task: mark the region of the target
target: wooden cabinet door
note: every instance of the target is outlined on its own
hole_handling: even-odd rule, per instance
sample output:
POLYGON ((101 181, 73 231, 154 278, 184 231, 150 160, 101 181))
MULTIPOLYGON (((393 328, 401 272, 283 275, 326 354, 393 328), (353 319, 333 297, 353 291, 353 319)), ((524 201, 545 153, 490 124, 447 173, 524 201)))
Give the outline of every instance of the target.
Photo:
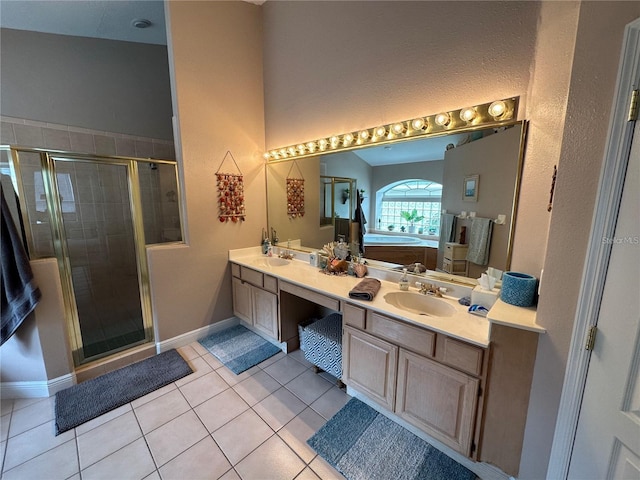
POLYGON ((399 357, 397 395, 395 412, 399 416, 459 452, 467 456, 471 454, 473 427, 475 423, 479 380, 463 373, 400 348, 399 357))
POLYGON ((234 315, 235 315, 250 324, 253 324, 252 313, 251 285, 240 280, 239 278, 233 277, 232 282, 233 307, 234 315))
POLYGON ((398 347, 349 326, 345 326, 343 337, 343 379, 346 384, 355 388, 393 412, 394 405, 398 347))
POLYGON ((277 340, 278 338, 278 299, 277 295, 264 290, 252 287, 253 293, 253 324, 255 328, 277 340))

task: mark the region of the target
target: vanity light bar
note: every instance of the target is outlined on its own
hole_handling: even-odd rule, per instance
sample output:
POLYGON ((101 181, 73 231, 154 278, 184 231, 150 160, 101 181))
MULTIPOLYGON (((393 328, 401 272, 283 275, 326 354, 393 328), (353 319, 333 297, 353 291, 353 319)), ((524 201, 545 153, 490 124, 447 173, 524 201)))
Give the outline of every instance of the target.
POLYGON ((519 97, 513 97, 484 104, 412 119, 341 134, 270 150, 264 154, 264 159, 270 162, 302 158, 322 153, 344 151, 368 145, 381 145, 412 138, 420 138, 443 135, 459 130, 473 130, 505 124, 517 117, 517 110, 519 97))

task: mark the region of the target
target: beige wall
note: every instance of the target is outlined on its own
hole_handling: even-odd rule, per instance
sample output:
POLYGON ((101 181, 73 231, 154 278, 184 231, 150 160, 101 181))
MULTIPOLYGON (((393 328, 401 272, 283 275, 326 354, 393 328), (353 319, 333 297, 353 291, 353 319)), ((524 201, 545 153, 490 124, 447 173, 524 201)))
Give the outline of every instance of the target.
MULTIPOLYGON (((187 245, 179 247, 154 247, 148 250, 156 339, 163 341, 232 316, 230 271, 227 262, 229 249, 253 246, 259 243, 266 220, 264 162, 264 131, 262 61, 262 12, 259 6, 243 2, 176 2, 168 2, 166 9, 170 50, 170 63, 174 110, 178 116, 176 138, 180 138, 181 153, 177 153, 186 209, 187 245), (220 223, 218 219, 216 180, 215 175, 227 151, 231 152, 244 176, 246 222, 220 223)), ((227 160, 220 171, 234 173, 233 161, 227 160)))

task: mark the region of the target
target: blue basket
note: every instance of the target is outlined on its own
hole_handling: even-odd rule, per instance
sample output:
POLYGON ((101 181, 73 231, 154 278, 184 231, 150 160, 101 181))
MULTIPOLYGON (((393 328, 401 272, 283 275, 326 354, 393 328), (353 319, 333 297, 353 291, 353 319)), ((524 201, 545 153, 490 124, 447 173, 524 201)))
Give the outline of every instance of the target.
POLYGON ((503 275, 501 292, 500 296, 501 300, 509 304, 522 307, 529 307, 535 305, 536 301, 536 295, 537 279, 531 275, 515 272, 505 272, 503 275))

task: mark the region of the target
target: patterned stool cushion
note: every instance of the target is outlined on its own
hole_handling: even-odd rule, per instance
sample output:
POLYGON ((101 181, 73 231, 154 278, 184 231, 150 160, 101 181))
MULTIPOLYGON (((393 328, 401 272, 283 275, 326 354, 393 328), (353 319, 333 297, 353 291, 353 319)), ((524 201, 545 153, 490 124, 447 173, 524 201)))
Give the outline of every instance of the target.
POLYGON ((313 364, 339 379, 341 378, 342 372, 341 366, 342 354, 342 315, 339 313, 333 313, 306 326, 300 325, 299 329, 300 335, 300 344, 306 359, 313 364))

